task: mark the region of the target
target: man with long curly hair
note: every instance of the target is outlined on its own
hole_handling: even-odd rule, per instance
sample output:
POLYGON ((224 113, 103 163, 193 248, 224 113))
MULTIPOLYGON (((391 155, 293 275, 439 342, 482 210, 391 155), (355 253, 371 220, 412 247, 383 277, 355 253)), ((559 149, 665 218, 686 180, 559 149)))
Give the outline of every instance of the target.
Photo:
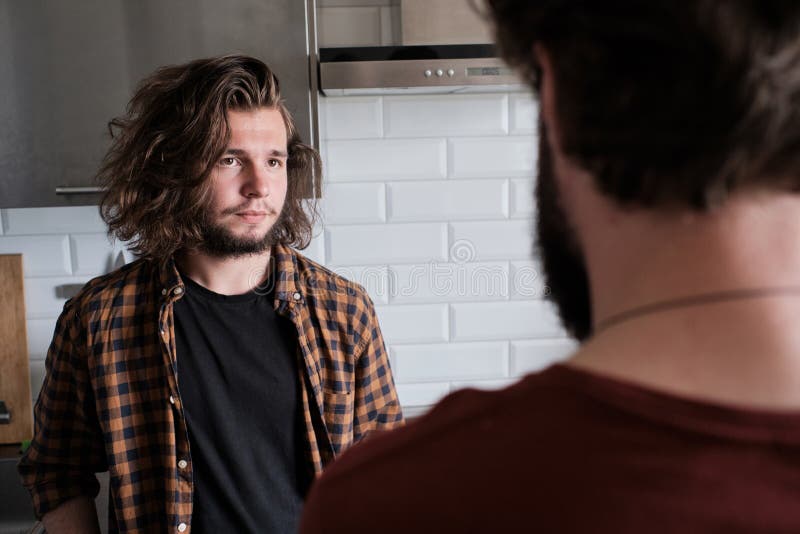
POLYGON ((293 532, 310 482, 338 454, 373 430, 403 424, 384 344, 371 301, 364 290, 295 252, 311 240, 313 206, 303 195, 321 171, 319 153, 302 142, 280 94, 277 78, 263 62, 246 56, 224 56, 160 69, 141 83, 124 116, 111 122, 113 142, 98 177, 107 189, 100 208, 110 234, 129 243, 140 259, 90 283, 64 306, 47 359, 47 374, 35 409, 36 433, 19 470, 49 533, 97 531, 93 499, 99 490, 95 472, 110 471, 110 530, 126 532, 293 532))
POLYGON ((570 360, 529 376, 500 392, 461 391, 444 400, 419 422, 352 448, 315 483, 304 511, 301 533, 343 532, 572 533, 800 532, 800 157, 800 3, 796 0, 488 0, 502 52, 512 65, 519 67, 537 94, 540 113, 537 201, 539 250, 552 297, 568 330, 583 343, 570 360))

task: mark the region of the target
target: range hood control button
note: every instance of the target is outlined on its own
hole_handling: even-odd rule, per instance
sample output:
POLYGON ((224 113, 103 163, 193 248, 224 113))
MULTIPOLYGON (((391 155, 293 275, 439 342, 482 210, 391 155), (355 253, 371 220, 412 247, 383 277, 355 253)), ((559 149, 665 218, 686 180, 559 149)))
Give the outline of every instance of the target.
POLYGON ((427 78, 432 76, 432 71, 428 69, 424 71, 424 76, 427 78))
POLYGON ((444 75, 444 71, 441 69, 437 69, 436 72, 437 77, 442 77, 444 75))
POLYGON ((455 74, 455 70, 451 68, 452 69, 448 69, 447 74, 449 77, 453 77, 455 74))

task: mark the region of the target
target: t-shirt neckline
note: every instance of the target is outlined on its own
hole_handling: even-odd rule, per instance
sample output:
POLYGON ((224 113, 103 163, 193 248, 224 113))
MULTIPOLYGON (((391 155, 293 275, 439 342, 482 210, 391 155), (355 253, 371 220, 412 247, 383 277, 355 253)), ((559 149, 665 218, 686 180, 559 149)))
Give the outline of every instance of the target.
POLYGON ((198 296, 204 299, 220 303, 239 303, 250 302, 264 297, 268 297, 272 295, 274 291, 273 283, 274 277, 270 276, 267 280, 245 293, 232 295, 221 294, 213 291, 203 286, 183 273, 179 273, 185 286, 186 293, 198 296))
POLYGON ((635 382, 575 367, 565 363, 559 363, 542 372, 552 380, 579 393, 622 410, 650 419, 659 420, 667 424, 708 434, 715 434, 730 438, 757 441, 774 441, 800 443, 800 410, 772 410, 719 403, 702 399, 684 397, 666 391, 654 389, 635 382))

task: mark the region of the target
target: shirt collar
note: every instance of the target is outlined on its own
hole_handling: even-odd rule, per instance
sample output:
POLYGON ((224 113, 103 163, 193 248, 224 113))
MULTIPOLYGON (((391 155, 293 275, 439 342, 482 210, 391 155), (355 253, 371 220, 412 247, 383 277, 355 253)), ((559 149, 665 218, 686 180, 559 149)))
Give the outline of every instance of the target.
POLYGON ((181 295, 185 289, 174 260, 171 256, 167 261, 161 263, 159 270, 159 280, 161 288, 161 293, 164 297, 181 295))
POLYGON ((276 280, 275 283, 275 297, 280 300, 291 302, 300 302, 304 300, 304 296, 301 290, 302 285, 301 278, 297 263, 297 257, 293 250, 287 246, 281 244, 277 244, 272 247, 271 255, 275 265, 274 275, 276 280))
MULTIPOLYGON (((280 244, 272 245, 271 259, 274 263, 275 289, 275 299, 290 302, 302 302, 305 298, 301 289, 302 285, 298 268, 296 255, 290 247, 280 244)), ((162 296, 180 296, 185 290, 173 257, 170 257, 167 261, 162 263, 159 270, 159 278, 162 296)))

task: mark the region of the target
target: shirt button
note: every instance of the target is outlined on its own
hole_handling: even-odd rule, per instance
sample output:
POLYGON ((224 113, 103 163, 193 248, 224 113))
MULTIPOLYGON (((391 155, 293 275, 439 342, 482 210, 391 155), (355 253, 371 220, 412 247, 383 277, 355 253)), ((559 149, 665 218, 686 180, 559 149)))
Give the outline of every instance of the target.
POLYGON ((185 469, 188 465, 187 461, 182 459, 178 463, 178 467, 181 469, 185 469))
POLYGON ((176 287, 173 291, 174 295, 179 295, 183 293, 183 288, 179 287, 176 287))
POLYGON ((178 531, 181 532, 185 532, 187 528, 187 525, 184 523, 180 523, 177 528, 178 531))
POLYGON ((296 301, 302 300, 301 299, 302 297, 300 293, 299 292, 295 292, 293 295, 293 299, 296 301))
POLYGON ((169 399, 170 404, 174 405, 175 404, 175 400, 173 396, 171 395, 170 394, 169 399))

